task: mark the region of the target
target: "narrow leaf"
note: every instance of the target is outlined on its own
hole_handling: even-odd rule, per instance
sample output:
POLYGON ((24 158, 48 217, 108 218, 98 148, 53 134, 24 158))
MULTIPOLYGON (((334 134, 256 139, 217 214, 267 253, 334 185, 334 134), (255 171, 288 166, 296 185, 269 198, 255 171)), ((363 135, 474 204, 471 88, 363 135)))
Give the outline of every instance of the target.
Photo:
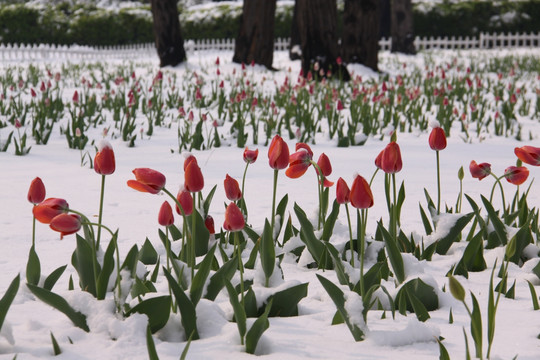
POLYGON ((45 280, 43 288, 47 290, 52 290, 57 281, 64 272, 67 266, 68 265, 63 265, 53 271, 45 280))
POLYGON ((259 340, 262 335, 269 327, 268 315, 272 307, 272 300, 271 298, 266 306, 266 311, 255 321, 246 335, 246 352, 254 355, 259 340))
POLYGON ((216 247, 216 244, 208 252, 203 260, 200 264, 199 268, 193 279, 190 290, 190 297, 194 307, 196 307, 202 295, 206 281, 209 275, 213 260, 216 247))
POLYGON ((159 360, 152 334, 151 330, 150 325, 147 326, 146 335, 146 340, 149 360, 159 360))
POLYGON ((232 284, 231 284, 229 280, 225 279, 224 281, 229 295, 230 302, 233 308, 235 318, 240 337, 243 341, 246 331, 247 327, 246 320, 247 322, 245 309, 242 306, 238 300, 238 295, 232 284))
POLYGON ((105 299, 109 279, 114 269, 114 253, 116 248, 116 244, 118 231, 116 231, 113 236, 106 250, 103 261, 103 267, 100 272, 97 281, 97 299, 101 300, 105 299))
POLYGON ((50 335, 53 348, 53 352, 55 356, 60 355, 62 352, 60 347, 51 330, 50 335))
POLYGON ((176 300, 181 316, 181 321, 184 328, 186 334, 189 333, 193 333, 193 339, 198 340, 199 336, 197 328, 196 315, 196 311, 195 307, 191 301, 188 297, 180 287, 178 283, 167 270, 168 269, 163 268, 163 271, 168 281, 170 287, 176 300))
POLYGON ((261 263, 265 276, 266 280, 266 285, 268 285, 268 282, 274 271, 275 263, 276 259, 275 252, 275 248, 273 236, 271 226, 266 218, 260 246, 259 250, 261 263))
POLYGON ((40 261, 33 245, 29 250, 28 260, 26 268, 26 276, 27 282, 33 285, 37 285, 39 282, 41 274, 41 270, 40 261))
POLYGON ((381 222, 378 222, 378 226, 383 236, 386 247, 387 253, 395 276, 399 284, 403 283, 405 279, 405 272, 403 260, 401 254, 395 241, 390 234, 384 227, 381 222))
POLYGON ((9 286, 2 298, 0 300, 0 331, 8 311, 18 291, 20 283, 20 275, 17 275, 12 281, 9 286))
POLYGON ((238 261, 236 255, 234 257, 221 266, 210 278, 206 293, 204 297, 209 300, 214 301, 217 296, 221 290, 225 285, 225 279, 230 281, 237 269, 238 261))

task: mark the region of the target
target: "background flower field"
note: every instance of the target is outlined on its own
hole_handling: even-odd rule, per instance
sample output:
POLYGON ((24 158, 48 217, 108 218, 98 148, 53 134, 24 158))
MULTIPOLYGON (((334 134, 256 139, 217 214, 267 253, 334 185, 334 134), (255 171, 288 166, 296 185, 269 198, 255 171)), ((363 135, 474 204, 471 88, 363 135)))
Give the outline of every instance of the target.
MULTIPOLYGON (((419 207, 428 209, 424 188, 436 201, 437 187, 435 153, 428 145, 430 126, 437 120, 450 134, 447 147, 440 151, 442 207, 454 208, 460 191, 459 168, 464 167, 463 191, 478 203, 487 217, 480 195, 489 198, 494 181, 490 176, 478 182, 468 171, 471 160, 490 163, 493 174, 502 175, 507 167, 517 164, 514 147, 539 146, 538 94, 540 88, 538 50, 521 50, 510 53, 492 51, 455 53, 440 51, 405 57, 382 52, 379 76, 357 65, 348 68, 361 78, 355 85, 372 109, 379 107, 378 119, 384 123, 386 110, 399 108, 399 78, 423 77, 422 86, 404 89, 403 111, 371 132, 365 132, 365 115, 356 131, 347 135, 348 126, 332 129, 331 115, 345 122, 352 117, 353 87, 331 89, 333 82, 315 90, 315 102, 299 97, 310 94, 310 84, 298 79, 300 64, 288 60, 286 53, 276 53, 274 62, 277 72, 230 63, 231 53, 203 52, 191 57, 185 65, 158 73, 157 59, 138 59, 131 62, 87 63, 1 64, 4 114, 8 114, 10 95, 24 103, 36 102, 19 128, 16 124, 17 116, 1 115, 0 145, 5 145, 8 134, 14 132, 5 152, 0 152, 0 251, 0 297, 18 273, 22 282, 0 331, 0 358, 34 359, 54 357, 51 332, 62 352, 57 358, 70 359, 148 359, 146 315, 136 313, 124 318, 116 312, 113 291, 100 301, 77 286, 78 275, 70 260, 76 246, 75 235, 61 237, 44 224, 37 224, 35 249, 41 262, 42 279, 62 264, 68 267, 53 288, 76 310, 85 315, 89 333, 75 326, 66 316, 41 301, 27 288, 25 275, 32 236, 32 206, 26 198, 30 182, 38 175, 44 182, 48 197, 66 198, 71 208, 97 220, 101 179, 90 166, 100 139, 105 138, 113 145, 117 170, 107 177, 103 222, 118 233, 118 248, 122 259, 135 244, 140 248, 148 237, 164 264, 166 251, 158 234, 158 212, 166 196, 136 192, 125 185, 135 168, 148 167, 163 173, 173 194, 184 181, 184 154, 188 149, 197 159, 204 178, 204 196, 218 185, 208 213, 214 218, 217 234, 223 225, 227 200, 222 184, 227 174, 240 181, 246 165, 242 158, 245 146, 259 150, 259 157, 248 169, 244 192, 251 227, 260 234, 271 215, 273 170, 268 166, 268 146, 278 127, 292 154, 299 137, 309 144, 316 156, 325 152, 332 164, 331 182, 343 177, 350 186, 356 172, 369 180, 376 169, 374 159, 386 147, 395 128, 404 166, 395 176, 399 184, 404 183, 405 194, 400 229, 429 245, 454 224, 441 222, 435 232, 427 236, 419 207), (113 110, 89 115, 93 93, 101 104, 122 92, 123 109, 130 100, 129 89, 135 87, 140 80, 140 97, 133 95, 139 109, 129 132, 124 128, 130 117, 122 109, 116 121, 113 110), (36 144, 32 122, 39 112, 41 96, 47 91, 66 105, 54 123, 44 114, 44 129, 53 128, 45 145, 36 144), (291 110, 292 94, 303 109, 316 109, 310 116, 298 111, 290 120, 271 126, 272 98, 277 104, 276 122, 291 110), (162 115, 154 104, 167 103, 167 95, 178 93, 179 98, 169 99, 175 106, 164 105, 162 115), (314 119, 322 113, 318 127, 298 120, 301 115, 314 119), (76 124, 80 119, 94 122, 76 135, 76 124), (220 89, 224 89, 226 110, 220 113, 220 89), (196 139, 198 123, 202 138, 198 148, 190 146, 196 139), (55 93, 55 73, 61 73, 60 91, 55 93), (40 91, 41 82, 52 81, 51 90, 40 91), (277 99, 284 84, 289 84, 280 104, 277 99), (17 142, 19 150, 28 149, 26 156, 15 156, 17 142), (76 290, 68 291, 70 275, 74 280, 76 290), (12 76, 15 88, 3 84, 12 76), (228 107, 234 93, 237 108, 228 107), (21 142, 23 132, 29 134, 24 147, 21 142), (109 74, 124 74, 122 82, 109 74), (442 81, 448 95, 440 95, 442 81), (337 111, 339 98, 345 109, 337 111), (259 131, 254 145, 253 128, 259 131), (247 91, 247 100, 242 98, 242 89, 247 91), (265 120, 253 126, 254 118, 265 120), (497 119, 505 119, 497 130, 497 119), (462 85, 464 95, 455 89, 462 85)), ((460 261, 467 246, 466 238, 472 222, 463 229, 463 241, 454 242, 446 255, 434 254, 431 261, 419 260, 410 253, 402 253, 407 280, 419 277, 434 288, 440 304, 423 323, 414 313, 392 315, 391 305, 380 296, 382 310, 375 308, 368 313, 364 341, 356 342, 345 324, 331 325, 336 306, 316 275, 326 277, 352 298, 350 288, 340 285, 336 271, 311 268, 313 258, 306 250, 299 256, 290 251, 303 243, 297 234, 284 247, 276 246, 276 256, 283 254, 281 265, 283 280, 277 271, 266 288, 262 266, 244 270, 259 297, 297 284, 309 282, 307 295, 298 302, 298 317, 269 317, 269 326, 260 339, 255 354, 274 359, 387 359, 435 359, 440 355, 439 338, 452 359, 465 358, 464 330, 468 335, 469 349, 474 356, 474 344, 470 332, 470 318, 463 304, 450 294, 447 273, 460 261)), ((508 288, 515 281, 515 298, 500 297, 491 358, 537 359, 540 354, 540 311, 535 311, 528 280, 539 293, 540 279, 534 270, 538 263, 538 221, 531 226, 534 243, 527 246, 518 264, 508 263, 508 288)), ((197 304, 197 325, 200 337, 189 344, 187 359, 228 358, 250 358, 240 341, 227 291, 223 289, 213 302, 203 298, 197 304)), ((289 201, 285 212, 297 229, 301 226, 292 205, 299 205, 314 224, 317 220, 318 199, 315 172, 311 170, 296 180, 280 172, 277 190, 278 200, 288 193, 289 201)), ((478 299, 483 321, 487 327, 490 276, 496 260, 495 283, 506 249, 505 245, 483 250, 486 270, 456 276, 467 292, 465 300, 471 307, 471 292, 478 299)), ((166 326, 152 335, 160 359, 178 359, 188 342, 179 314, 172 314, 166 326)), ((376 236, 377 220, 389 224, 383 176, 380 172, 371 185, 375 204, 369 211, 366 234, 369 243, 376 236)), ((539 167, 526 165, 531 172, 520 193, 530 186, 527 201, 531 214, 537 213, 540 202, 539 167)), ((342 207, 329 241, 341 252, 350 239, 345 212, 342 207)), ((366 267, 374 264, 383 242, 373 241, 366 254, 366 267)), ((517 187, 501 179, 508 203, 512 199, 517 187)), ((382 281, 393 297, 398 292, 393 275, 382 281)), ((168 294, 167 281, 161 277, 155 284, 158 294, 168 294)), ((498 188, 491 203, 495 209, 503 208, 498 188)), ((247 261, 253 244, 248 238, 243 261, 247 261)), ((335 185, 329 189, 330 206, 335 197, 335 185)), ((137 264, 137 274, 145 274, 145 265, 137 264)), ((473 211, 464 199, 462 213, 473 211)), ((173 242, 173 251, 180 251, 180 242, 173 242)), ((231 281, 237 285, 239 278, 236 272, 231 281)), ((175 212, 176 224, 183 224, 175 212)), ((515 228, 508 231, 510 241, 515 228)))

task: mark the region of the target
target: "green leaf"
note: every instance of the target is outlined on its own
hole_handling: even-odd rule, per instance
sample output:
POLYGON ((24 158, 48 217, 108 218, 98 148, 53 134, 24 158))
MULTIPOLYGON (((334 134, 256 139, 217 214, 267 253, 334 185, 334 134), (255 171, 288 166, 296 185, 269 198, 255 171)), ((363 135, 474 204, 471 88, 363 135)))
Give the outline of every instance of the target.
POLYGON ((194 307, 196 307, 202 295, 206 281, 209 275, 214 257, 215 250, 217 245, 215 244, 208 252, 203 260, 200 264, 196 274, 193 279, 190 289, 190 298, 192 303, 194 307))
POLYGON ((243 341, 247 328, 246 321, 247 323, 246 313, 245 309, 241 305, 238 299, 238 295, 236 291, 233 286, 228 279, 224 279, 225 285, 229 294, 229 299, 231 304, 233 308, 235 318, 240 337, 243 341))
POLYGON ((171 298, 168 294, 163 296, 155 297, 144 300, 135 306, 128 312, 127 316, 128 316, 134 313, 138 313, 147 315, 148 319, 148 324, 153 334, 165 326, 169 318, 171 309, 171 298))
POLYGON ((419 203, 420 212, 422 221, 425 229, 426 235, 430 235, 433 231, 432 227, 428 218, 422 206, 419 203))
POLYGON ((221 290, 225 285, 225 279, 230 281, 237 269, 238 261, 236 255, 234 257, 221 266, 210 278, 206 293, 204 297, 209 300, 214 301, 217 296, 221 290))
POLYGON ((341 259, 337 250, 330 242, 325 242, 324 244, 327 248, 332 258, 334 265, 334 270, 336 271, 336 275, 340 284, 343 285, 347 285, 351 289, 352 287, 349 277, 348 273, 346 272, 341 259))
POLYGON ((454 298, 458 300, 463 302, 465 299, 465 291, 463 287, 455 277, 451 276, 449 276, 449 287, 450 291, 454 298))
POLYGON ((55 356, 60 355, 62 352, 60 347, 51 330, 50 335, 53 348, 53 352, 55 356))
POLYGON ((530 221, 527 221, 518 231, 514 236, 507 246, 507 250, 506 251, 508 260, 518 265, 521 258, 524 250, 527 245, 534 242, 532 233, 531 228, 530 221), (513 250, 508 247, 513 246, 513 250), (513 255, 508 254, 513 251, 513 255))
POLYGON ((243 230, 251 240, 255 243, 257 243, 257 242, 260 237, 260 235, 256 232, 249 226, 245 226, 243 230))
POLYGON ((271 226, 267 219, 265 219, 265 223, 260 245, 260 248, 259 246, 261 264, 265 275, 265 286, 268 286, 268 282, 274 271, 275 263, 276 259, 275 250, 275 246, 271 226))
POLYGON ((76 237, 77 246, 72 256, 72 264, 76 270, 79 276, 79 285, 83 291, 87 291, 95 297, 96 295, 96 285, 94 277, 94 264, 91 257, 95 256, 90 246, 86 240, 77 234, 76 237))
POLYGON ((483 256, 483 234, 480 230, 469 242, 463 253, 463 255, 459 262, 454 271, 454 275, 461 275, 468 278, 468 271, 481 271, 486 270, 487 266, 483 256))
POLYGON ((462 328, 465 340, 466 358, 466 360, 471 360, 470 352, 469 349, 468 338, 464 327, 462 328))
POLYGON ((433 288, 418 278, 409 281, 403 285, 396 295, 396 300, 398 301, 400 313, 406 310, 414 312, 420 321, 426 321, 429 317, 428 311, 432 311, 438 309, 439 305, 438 298, 433 288), (405 309, 400 308, 405 305, 405 309))
POLYGON ((501 245, 506 245, 508 240, 505 226, 501 219, 498 216, 491 203, 482 194, 481 198, 485 208, 488 213, 488 216, 492 224, 495 229, 495 233, 496 233, 499 241, 501 245))
POLYGON ((136 267, 138 256, 138 249, 137 245, 133 245, 131 249, 129 251, 121 267, 122 270, 125 269, 129 270, 132 278, 135 277, 136 267))
POLYGON ((349 315, 345 307, 345 299, 344 294, 337 286, 327 279, 318 274, 317 273, 317 277, 325 289, 336 306, 342 317, 349 329, 355 341, 362 341, 364 338, 364 334, 362 330, 355 324, 351 323, 349 315))
POLYGON ((195 229, 196 233, 195 246, 195 256, 201 256, 205 255, 208 251, 208 246, 209 242, 210 234, 208 230, 205 225, 204 220, 198 211, 194 210, 191 215, 187 216, 186 219, 188 227, 193 234, 192 223, 192 218, 195 217, 195 229))
POLYGON ((208 214, 209 213, 209 209, 213 198, 216 190, 217 189, 217 185, 214 185, 214 186, 206 197, 203 203, 203 208, 204 214, 208 214))
POLYGON ((273 317, 289 317, 298 315, 298 309, 297 305, 301 300, 307 296, 309 283, 304 283, 286 289, 275 293, 268 299, 271 299, 273 304, 272 309, 268 316, 273 317))
POLYGON ((150 325, 147 326, 146 335, 146 341, 148 353, 148 356, 149 360, 159 360, 154 341, 153 339, 151 330, 150 325))
POLYGON ((159 274, 160 259, 158 256, 157 263, 151 275, 150 280, 154 283, 156 283, 157 279, 157 278, 159 274))
POLYGON ((277 232, 278 235, 281 231, 284 221, 285 216, 285 212, 288 202, 288 194, 286 194, 280 201, 277 206, 276 209, 276 215, 279 215, 279 220, 276 224, 278 230, 279 229, 277 232))
POLYGON ((266 306, 266 311, 255 321, 246 335, 246 352, 254 355, 258 342, 262 335, 269 327, 268 315, 272 308, 272 301, 271 298, 266 306))
POLYGON ((328 242, 329 241, 332 234, 333 234, 333 230, 339 213, 340 204, 335 200, 334 200, 331 213, 328 216, 324 224, 323 231, 321 238, 321 240, 328 242))
POLYGON ((103 261, 103 267, 101 271, 98 276, 97 283, 97 300, 104 300, 106 295, 109 279, 114 269, 114 253, 116 248, 116 244, 118 231, 116 231, 113 236, 106 250, 103 261))
POLYGON ((482 327, 481 312, 480 307, 476 298, 472 292, 471 294, 473 305, 473 309, 471 315, 471 334, 475 343, 476 355, 477 359, 482 357, 482 327))
POLYGON ((292 223, 292 219, 290 215, 289 215, 285 229, 283 237, 283 246, 288 241, 295 235, 294 230, 292 223))
POLYGON ((301 225, 300 232, 300 236, 301 240, 305 243, 308 250, 319 267, 323 267, 327 269, 332 269, 331 262, 322 263, 323 257, 325 257, 327 253, 326 246, 325 248, 324 243, 315 236, 313 226, 307 217, 304 211, 295 203, 294 210, 301 225))
POLYGON ((74 310, 67 302, 64 298, 57 294, 47 290, 31 284, 27 284, 27 286, 34 295, 42 301, 58 310, 66 315, 72 322, 76 326, 87 332, 91 331, 90 330, 87 325, 86 320, 86 316, 79 312, 74 310))
POLYGON ((20 283, 20 275, 17 275, 12 281, 9 286, 2 298, 0 300, 0 331, 8 311, 11 305, 13 300, 17 294, 20 283))
POLYGON ((26 276, 27 282, 33 285, 38 285, 40 278, 41 274, 41 270, 40 261, 33 245, 29 250, 28 262, 26 268, 26 276))
POLYGON ((403 260, 401 254, 395 241, 390 234, 384 227, 380 221, 378 223, 378 228, 381 232, 383 236, 386 247, 387 252, 394 274, 398 283, 401 284, 405 279, 405 272, 403 260))
POLYGON ((173 224, 169 226, 168 227, 169 233, 174 242, 182 238, 182 234, 179 228, 173 224))
MULTIPOLYGON (((538 301, 538 297, 533 284, 530 281, 526 280, 528 284, 532 299, 533 307, 534 310, 538 310, 540 309, 540 305, 538 301)), ((0 329, 1 327, 1 322, 0 324, 0 329)))
POLYGON ((158 256, 157 252, 152 244, 149 240, 147 237, 139 253, 139 261, 146 265, 152 265, 156 264, 158 260, 158 256))
POLYGON ((54 270, 45 280, 43 288, 47 290, 52 290, 57 281, 66 269, 67 265, 63 265, 54 270))
POLYGON ((180 287, 178 283, 167 270, 168 269, 163 268, 163 271, 168 281, 170 289, 175 297, 181 316, 181 321, 184 328, 185 333, 193 334, 193 339, 198 341, 199 337, 197 328, 196 317, 196 311, 195 307, 191 301, 185 293, 180 287))
POLYGON ((262 241, 256 241, 254 246, 251 251, 248 261, 245 263, 244 267, 250 269, 254 269, 255 265, 258 255, 261 242, 262 241))
POLYGON ((157 292, 155 288, 152 283, 153 282, 148 281, 144 281, 140 279, 137 277, 135 277, 134 282, 131 287, 130 293, 133 299, 146 294, 153 292, 157 292))
MULTIPOLYGON (((453 242, 458 241, 460 237, 461 233, 464 228, 470 221, 473 217, 475 213, 470 213, 460 217, 450 229, 448 233, 444 237, 437 239, 438 244, 436 249, 437 253, 441 255, 445 255, 451 246, 453 242)), ((446 215, 449 216, 456 216, 454 215, 446 215)), ((444 213, 439 216, 445 215, 444 213)))
POLYGON ((437 339, 437 340, 439 347, 440 354, 439 356, 439 360, 450 360, 450 357, 448 351, 439 339, 437 339))
POLYGON ((180 359, 181 360, 185 360, 187 356, 187 354, 189 350, 193 337, 194 333, 192 332, 187 340, 187 342, 181 354, 180 359))

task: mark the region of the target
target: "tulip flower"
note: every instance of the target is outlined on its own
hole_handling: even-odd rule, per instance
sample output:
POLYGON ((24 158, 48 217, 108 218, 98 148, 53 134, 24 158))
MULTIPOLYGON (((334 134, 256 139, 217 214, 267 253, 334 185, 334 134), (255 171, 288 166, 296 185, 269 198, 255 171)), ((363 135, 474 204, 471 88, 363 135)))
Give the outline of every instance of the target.
POLYGON ((192 214, 193 210, 193 199, 190 192, 183 189, 178 192, 177 196, 177 200, 180 204, 182 208, 183 212, 183 215, 182 213, 181 209, 176 204, 176 212, 180 215, 182 215, 188 216, 192 214))
POLYGON ((189 153, 184 153, 185 158, 183 168, 185 172, 189 164, 193 161, 195 161, 196 164, 197 162, 196 157, 189 153))
POLYGON ((435 126, 430 133, 428 141, 430 146, 432 150, 439 151, 445 149, 447 145, 446 135, 444 129, 443 129, 439 126, 435 126))
POLYGON ((209 215, 207 215, 205 219, 205 226, 211 235, 215 234, 215 230, 213 217, 209 215))
POLYGON ((194 161, 190 161, 185 170, 184 176, 185 180, 185 187, 187 191, 194 193, 198 192, 202 190, 204 186, 204 179, 201 171, 198 165, 196 160, 194 161))
POLYGON ((477 164, 476 161, 472 160, 469 166, 469 169, 472 177, 481 180, 487 176, 491 174, 491 165, 488 163, 483 163, 477 164))
POLYGON ((519 167, 513 166, 509 166, 511 167, 506 168, 504 173, 504 177, 505 177, 507 181, 515 185, 520 185, 524 183, 527 179, 529 174, 529 170, 525 167, 521 166, 519 167))
MULTIPOLYGON (((330 181, 326 178, 327 176, 331 175, 332 171, 332 167, 330 161, 328 157, 325 153, 322 153, 319 157, 319 158, 317 162, 318 167, 320 168, 324 177, 323 187, 331 187, 334 183, 330 181)), ((318 169, 316 168, 318 174, 320 175, 318 169)))
POLYGON ((115 156, 111 144, 105 140, 101 140, 101 141, 98 147, 98 151, 95 156, 94 161, 94 168, 95 172, 101 175, 109 175, 115 172, 115 156))
POLYGON ((233 232, 242 230, 245 225, 245 221, 243 215, 238 207, 235 203, 231 202, 227 207, 225 213, 225 220, 223 226, 225 230, 233 232))
POLYGON ((53 218, 59 215, 68 211, 69 207, 68 203, 64 199, 54 198, 49 198, 36 205, 33 209, 33 214, 36 219, 40 222, 46 224, 50 224, 53 218))
POLYGON ((136 180, 128 180, 127 185, 132 188, 138 191, 143 192, 147 192, 152 194, 156 194, 160 192, 165 186, 166 180, 165 176, 161 173, 155 170, 147 168, 137 168, 132 171, 136 178, 136 180))
POLYGON ((345 180, 340 177, 337 182, 336 189, 336 201, 340 204, 346 204, 350 202, 350 197, 349 199, 350 192, 349 188, 345 180))
POLYGON ((160 210, 158 216, 158 221, 161 226, 165 226, 166 227, 172 225, 174 222, 174 218, 171 206, 170 205, 167 201, 164 201, 160 208, 160 210))
POLYGON ((40 203, 44 200, 46 192, 45 187, 42 181, 39 177, 36 177, 31 183, 29 189, 27 197, 28 201, 33 204, 36 205, 40 203))
POLYGON ((258 154, 258 149, 253 150, 249 150, 248 147, 246 147, 243 154, 243 158, 246 163, 253 163, 257 160, 258 154))
POLYGON ((77 214, 71 214, 63 213, 56 216, 51 220, 50 224, 50 228, 53 230, 61 233, 61 237, 75 233, 80 230, 82 225, 81 221, 81 217, 77 214))
POLYGON ((275 170, 280 170, 284 169, 288 166, 289 162, 289 150, 288 146, 285 142, 279 135, 275 135, 270 145, 268 153, 269 163, 270 167, 275 170))
POLYGON ((352 206, 358 209, 366 209, 372 207, 374 203, 373 196, 369 185, 367 181, 361 176, 357 175, 354 180, 351 188, 349 196, 350 200, 352 206))
POLYGON ((520 148, 515 148, 514 152, 517 157, 523 162, 530 165, 536 166, 540 166, 540 148, 535 147, 531 146, 524 146, 520 148))
POLYGON ((227 174, 224 183, 225 192, 227 197, 230 201, 236 201, 242 198, 242 193, 240 189, 238 181, 227 174))
POLYGON ((307 170, 311 164, 313 153, 309 151, 303 147, 298 148, 297 145, 297 151, 290 156, 289 161, 289 166, 286 171, 286 175, 290 178, 298 178, 304 174, 307 170))
MULTIPOLYGON (((386 147, 379 155, 381 158, 379 159, 380 163, 380 167, 385 173, 389 174, 393 174, 401 171, 402 167, 402 161, 400 149, 398 144, 394 141, 391 141, 386 147)), ((377 158, 376 163, 377 165, 377 158)))

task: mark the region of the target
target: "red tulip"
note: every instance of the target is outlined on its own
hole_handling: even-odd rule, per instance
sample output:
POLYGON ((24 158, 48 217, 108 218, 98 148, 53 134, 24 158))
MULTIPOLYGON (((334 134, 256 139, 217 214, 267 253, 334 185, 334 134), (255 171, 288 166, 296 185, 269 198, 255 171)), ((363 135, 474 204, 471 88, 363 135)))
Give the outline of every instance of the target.
POLYGON ((99 150, 96 154, 94 160, 94 168, 95 172, 101 175, 109 175, 115 172, 115 156, 111 145, 108 141, 102 140, 99 145, 99 150))
MULTIPOLYGON (((402 168, 402 161, 400 149, 398 144, 394 141, 390 142, 382 152, 380 163, 380 168, 386 173, 391 174, 399 172, 402 168)), ((377 164, 377 158, 376 161, 377 164)))
POLYGON ((80 230, 81 226, 81 220, 80 216, 76 214, 71 214, 63 213, 56 216, 51 220, 50 224, 50 228, 53 230, 61 233, 61 237, 75 233, 80 230))
MULTIPOLYGON (((324 187, 329 187, 333 185, 334 183, 326 178, 328 176, 332 173, 332 167, 329 159, 325 153, 322 153, 319 157, 317 164, 321 170, 325 178, 324 179, 324 184, 323 182, 324 187)), ((317 174, 319 174, 318 170, 317 169, 317 174)))
POLYGON ((236 204, 232 202, 227 207, 225 213, 224 229, 231 232, 238 231, 243 229, 245 225, 245 221, 243 215, 240 210, 236 204))
POLYGON ((439 151, 445 149, 447 145, 446 135, 444 129, 441 129, 443 128, 437 126, 436 128, 435 126, 429 136, 429 144, 432 150, 439 151))
POLYGON ((297 147, 297 151, 290 156, 289 161, 290 161, 289 166, 286 171, 286 176, 293 178, 298 178, 304 174, 307 170, 311 164, 312 156, 314 154, 304 147, 297 147))
POLYGON ((185 172, 189 164, 194 160, 197 165, 197 161, 194 155, 188 153, 188 154, 184 161, 184 165, 183 166, 185 172))
POLYGON ((249 150, 248 147, 246 147, 243 154, 243 158, 246 163, 253 163, 257 160, 258 154, 258 149, 253 150, 249 150))
POLYGON ((350 202, 349 195, 350 197, 350 191, 348 186, 344 179, 340 177, 337 182, 336 187, 336 200, 338 204, 346 204, 350 202))
POLYGON ((42 181, 39 177, 37 177, 31 182, 28 193, 27 198, 30 203, 37 204, 41 203, 44 200, 46 192, 45 187, 42 181))
POLYGON ((70 208, 66 200, 57 198, 48 198, 37 205, 33 207, 33 214, 36 219, 40 222, 46 224, 50 224, 53 218, 65 212, 70 208))
POLYGON ((224 183, 225 192, 227 197, 230 201, 234 201, 238 200, 242 197, 242 193, 239 186, 238 181, 231 177, 227 174, 224 183))
POLYGON ((79 101, 79 96, 77 90, 75 90, 75 91, 72 98, 73 103, 77 104, 79 101))
POLYGON ((520 148, 515 148, 514 152, 517 157, 522 161, 527 164, 535 166, 540 166, 540 148, 535 147, 531 146, 524 146, 520 148))
POLYGON ((137 168, 132 171, 136 178, 136 180, 128 180, 127 185, 132 188, 138 191, 143 192, 147 192, 152 194, 156 194, 160 192, 164 187, 166 183, 166 179, 163 174, 155 170, 147 168, 137 168))
POLYGON ((204 186, 204 179, 201 171, 198 165, 196 160, 194 161, 190 161, 185 170, 184 176, 185 180, 185 186, 186 190, 193 193, 198 192, 202 190, 204 186))
POLYGON ((289 163, 289 150, 288 146, 285 142, 279 135, 275 135, 270 145, 268 152, 269 164, 272 169, 277 170, 285 169, 289 163))
POLYGON ((361 176, 357 175, 354 180, 349 194, 350 200, 352 206, 358 209, 366 209, 372 207, 374 203, 373 196, 369 185, 367 181, 361 176))
POLYGON ((160 210, 158 216, 158 220, 159 224, 166 227, 172 225, 174 222, 174 218, 171 206, 170 205, 167 201, 164 201, 160 208, 160 210))
POLYGON ((205 225, 210 234, 215 234, 214 221, 212 217, 213 216, 207 215, 205 219, 205 225))
POLYGON ((487 176, 491 173, 491 166, 489 163, 485 163, 477 164, 476 161, 472 160, 469 166, 469 169, 472 177, 481 180, 487 176))
MULTIPOLYGON (((190 192, 185 190, 180 190, 177 195, 177 199, 181 206, 185 216, 191 215, 193 211, 193 199, 190 192)), ((176 207, 176 211, 179 215, 183 215, 180 209, 177 204, 176 207)))
POLYGON ((529 174, 529 170, 525 167, 521 166, 522 167, 511 166, 504 170, 505 171, 504 175, 508 182, 509 182, 515 185, 520 185, 524 183, 527 179, 529 174))

